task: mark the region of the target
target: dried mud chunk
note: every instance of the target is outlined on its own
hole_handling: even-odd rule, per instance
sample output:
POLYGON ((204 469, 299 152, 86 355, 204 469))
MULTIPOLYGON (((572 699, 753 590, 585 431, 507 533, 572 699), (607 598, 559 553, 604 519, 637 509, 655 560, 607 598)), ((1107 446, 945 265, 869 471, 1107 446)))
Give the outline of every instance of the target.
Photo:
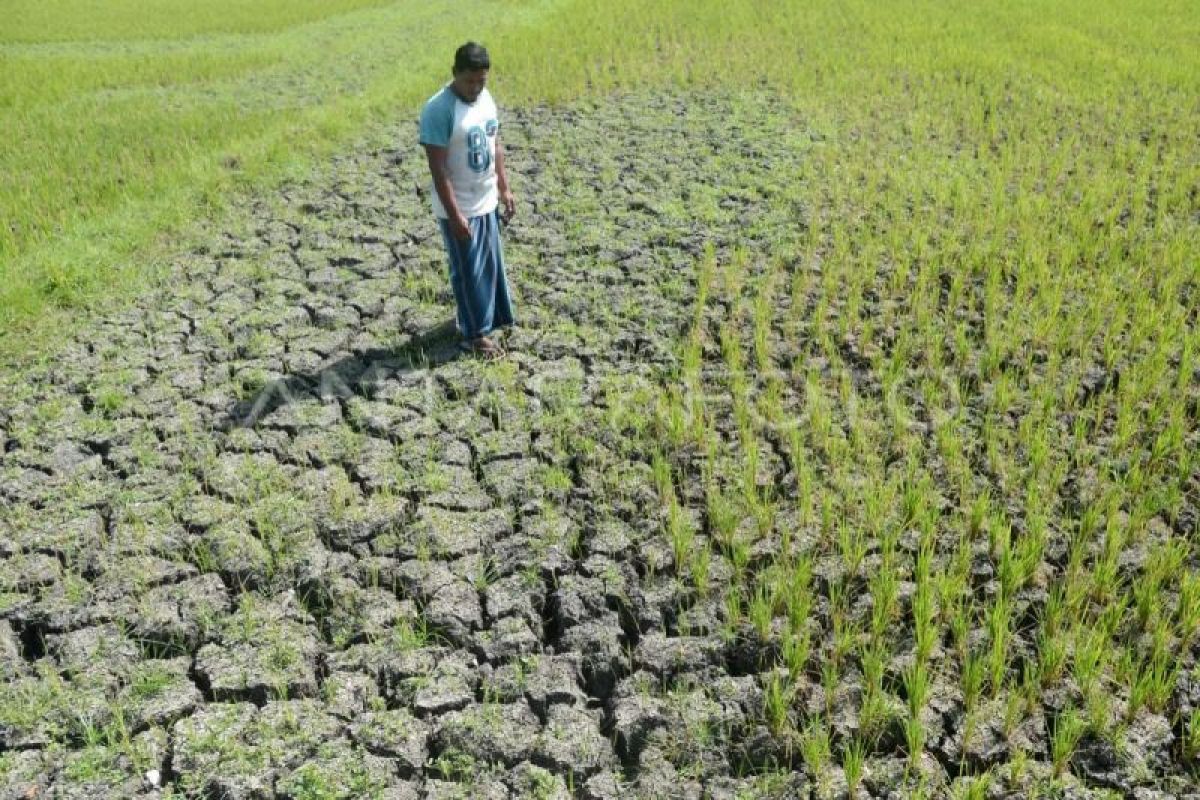
POLYGON ((4 619, 0 619, 0 674, 6 678, 19 677, 28 670, 28 666, 22 655, 23 650, 20 638, 14 631, 9 621, 4 619))
POLYGON ((1072 771, 1091 785, 1117 790, 1131 797, 1138 786, 1152 783, 1154 774, 1160 774, 1170 765, 1171 751, 1175 736, 1166 717, 1141 710, 1117 741, 1110 741, 1091 733, 1084 736, 1071 756, 1072 771))
POLYGON ((539 721, 524 701, 508 704, 486 703, 451 712, 441 718, 434 739, 436 753, 442 753, 451 750, 467 754, 480 762, 500 762, 510 767, 531 758, 540 728, 539 721))
POLYGON ((411 559, 395 564, 389 569, 392 581, 396 584, 403 596, 410 598, 419 602, 427 602, 443 589, 459 580, 445 562, 411 559))
POLYGON ((541 648, 541 641, 539 637, 522 618, 515 617, 505 617, 493 623, 488 629, 481 631, 475 635, 474 642, 477 648, 482 651, 485 660, 491 663, 500 663, 539 652, 541 648))
POLYGON ((60 499, 47 511, 39 512, 30 520, 18 521, 10 535, 5 531, 5 544, 0 546, 0 555, 9 555, 8 550, 14 553, 23 549, 47 555, 70 555, 77 558, 79 554, 90 554, 101 549, 105 539, 105 522, 98 512, 63 508, 60 499))
POLYGON ((582 800, 622 800, 630 796, 629 790, 612 772, 604 771, 588 779, 582 789, 582 800))
POLYGON ((721 776, 706 780, 704 788, 706 800, 790 800, 809 797, 809 787, 807 777, 801 772, 793 772, 787 775, 770 774, 759 777, 736 778, 721 776))
POLYGON ((477 680, 473 666, 462 657, 455 654, 440 661, 435 668, 425 675, 412 677, 405 681, 404 688, 410 694, 412 707, 419 715, 436 715, 466 707, 475 697, 474 687, 477 680))
POLYGON ((8 498, 15 504, 34 504, 47 500, 53 494, 52 479, 47 473, 39 470, 9 465, 0 471, 0 495, 8 498))
POLYGON ((204 529, 217 525, 225 520, 241 516, 240 507, 219 498, 204 494, 191 495, 184 503, 179 513, 180 522, 192 528, 204 529))
POLYGON ((502 563, 506 565, 506 571, 512 572, 525 567, 538 567, 546 580, 574 571, 575 564, 572 552, 580 535, 580 523, 565 515, 556 513, 540 513, 527 516, 522 523, 524 537, 512 537, 501 542, 496 549, 502 563))
POLYGON ((204 532, 200 544, 211 558, 214 565, 222 577, 229 585, 243 589, 251 589, 264 586, 272 570, 271 557, 262 541, 250 533, 248 525, 240 520, 222 523, 204 532))
POLYGON ((218 620, 229 611, 230 604, 228 594, 223 582, 215 574, 206 574, 179 583, 155 588, 138 600, 125 614, 125 621, 130 627, 131 633, 143 646, 164 651, 190 652, 216 625, 218 620))
POLYGON ((323 613, 323 627, 328 638, 338 647, 353 642, 383 640, 392 635, 400 626, 407 625, 414 628, 420 616, 411 601, 399 601, 392 592, 382 589, 359 589, 355 586, 354 590, 340 593, 328 610, 323 613))
MULTIPOLYGON (((1023 719, 1010 734, 1005 731, 1004 719, 1006 702, 1003 698, 987 702, 973 712, 973 718, 969 727, 971 735, 964 740, 968 727, 963 705, 954 698, 938 699, 938 705, 949 706, 946 718, 949 727, 945 735, 930 745, 930 750, 943 757, 954 755, 958 759, 963 759, 975 769, 982 770, 1000 765, 1007 761, 1014 750, 1019 748, 1032 755, 1046 755, 1043 726, 1040 716, 1023 719)), ((940 730, 941 724, 936 724, 931 730, 940 730)))
MULTIPOLYGON (((513 797, 507 786, 497 778, 486 776, 464 775, 463 783, 432 779, 425 782, 425 800, 462 800, 467 797, 473 800, 509 800, 513 797)), ((441 768, 454 769, 444 765, 448 762, 444 760, 433 765, 435 769, 441 768)), ((466 758, 459 769, 464 772, 468 771, 469 756, 466 758)))
POLYGON ((511 532, 511 524, 508 513, 502 510, 475 512, 462 512, 427 506, 421 508, 414 523, 406 529, 379 537, 372 543, 372 549, 378 554, 406 558, 424 558, 451 559, 478 552, 499 538, 511 532))
POLYGON ((558 655, 533 654, 521 657, 496 668, 489 681, 486 690, 497 694, 505 701, 510 702, 524 696, 539 718, 546 718, 552 705, 561 704, 584 706, 587 702, 587 697, 582 688, 581 659, 577 652, 558 655))
POLYGON ((451 642, 460 647, 469 647, 472 642, 472 632, 482 627, 482 612, 478 592, 474 586, 464 581, 455 580, 441 587, 429 600, 424 609, 424 616, 431 625, 451 642))
POLYGON ((527 762, 523 762, 512 769, 508 775, 507 782, 514 797, 525 798, 537 798, 537 800, 572 800, 573 796, 569 790, 566 782, 561 775, 556 775, 541 767, 527 762))
POLYGON ((352 748, 346 741, 335 740, 322 744, 305 760, 276 782, 275 797, 300 798, 361 798, 377 797, 396 778, 393 761, 352 748))
POLYGON ((389 786, 383 789, 379 796, 379 800, 422 800, 425 796, 421 791, 419 785, 415 782, 419 779, 415 779, 412 781, 405 781, 393 780, 389 786))
POLYGON ((49 587, 44 587, 34 600, 15 609, 8 615, 14 624, 27 630, 34 629, 50 633, 66 632, 110 621, 113 617, 115 610, 110 603, 97 602, 93 588, 85 579, 74 573, 67 573, 61 582, 49 587))
POLYGON ((30 677, 0 682, 0 751, 47 745, 73 738, 77 740, 83 736, 87 725, 100 731, 114 720, 111 698, 116 682, 112 676, 100 671, 82 673, 65 680, 50 659, 42 659, 34 663, 30 677))
POLYGON ((166 660, 149 660, 141 662, 131 671, 128 682, 121 692, 121 701, 136 726, 164 727, 189 714, 202 703, 203 699, 198 689, 188 677, 192 659, 185 657, 166 660))
POLYGON ((342 719, 351 720, 366 712, 380 702, 380 694, 377 679, 360 672, 342 671, 335 670, 322 682, 322 692, 327 710, 342 719))
POLYGON ((314 756, 322 744, 336 738, 342 730, 342 723, 325 713, 313 701, 282 701, 268 704, 262 711, 247 703, 207 705, 175 724, 173 731, 175 750, 172 764, 179 777, 179 786, 187 793, 201 793, 206 796, 246 798, 274 798, 274 783, 314 756))
POLYGON ((126 638, 117 626, 110 623, 64 634, 47 636, 46 642, 48 650, 56 659, 66 674, 75 674, 100 668, 108 672, 120 674, 140 658, 140 650, 134 642, 126 638))
POLYGON ((510 503, 519 498, 536 497, 541 496, 545 488, 540 481, 541 462, 531 458, 517 458, 492 461, 484 464, 482 468, 485 484, 503 503, 510 503))
POLYGON ((709 667, 724 664, 724 644, 717 639, 685 636, 677 637, 667 637, 660 634, 647 634, 641 638, 633 653, 633 670, 643 669, 666 681, 682 673, 697 672, 709 667))
POLYGON ((394 760, 402 777, 411 777, 420 775, 427 759, 427 741, 430 731, 427 723, 414 717, 407 710, 398 710, 370 712, 358 718, 350 727, 350 736, 370 754, 394 760))
POLYGON ((241 454, 237 453, 224 453, 217 458, 216 462, 205 470, 204 481, 209 488, 226 499, 236 503, 253 502, 259 494, 263 482, 278 479, 282 473, 281 466, 274 457, 264 453, 241 454))
POLYGON ((670 724, 671 716, 665 702, 659 698, 638 692, 623 695, 612 701, 613 729, 617 751, 626 762, 636 762, 654 731, 664 729, 670 724))
POLYGON ((702 789, 698 781, 684 779, 663 753, 656 748, 651 747, 644 751, 640 757, 638 778, 635 784, 635 796, 639 798, 678 798, 682 800, 699 800, 702 796, 702 789))
POLYGON ((594 697, 604 698, 609 696, 617 680, 624 672, 624 657, 619 620, 616 614, 609 612, 598 621, 575 626, 564 631, 557 649, 561 652, 575 651, 583 654, 582 669, 589 694, 594 697))
POLYGON ((446 487, 428 494, 424 501, 427 505, 453 511, 485 511, 495 506, 493 499, 480 487, 470 470, 466 467, 439 465, 435 470, 426 474, 423 488, 446 487))
POLYGON ((518 430, 505 429, 503 430, 485 431, 473 437, 472 442, 476 449, 480 461, 486 463, 494 460, 518 458, 525 455, 529 452, 531 441, 530 432, 523 430, 518 430))
POLYGON ((172 561, 152 555, 133 555, 106 562, 94 583, 99 598, 115 599, 161 585, 175 583, 198 576, 198 571, 192 564, 172 561))
POLYGON ((609 612, 604 581, 600 578, 577 575, 564 575, 558 583, 557 588, 550 597, 551 605, 557 622, 563 629, 586 624, 609 612))
POLYGON ((295 399, 279 406, 258 420, 257 426, 282 429, 293 432, 312 429, 327 430, 339 425, 343 419, 339 403, 308 397, 295 399))
POLYGON ((520 572, 500 578, 487 587, 485 594, 485 605, 488 616, 492 619, 515 616, 523 620, 530 626, 541 626, 541 609, 544 603, 545 585, 537 573, 520 572))
POLYGON ((142 774, 132 773, 131 763, 162 765, 166 747, 166 732, 161 731, 147 731, 121 746, 113 746, 99 743, 88 746, 81 750, 68 751, 62 755, 61 771, 55 784, 47 796, 60 800, 89 800, 93 798, 147 800, 158 795, 147 793, 150 788, 142 774))
POLYGON ((49 797, 49 787, 60 767, 55 757, 44 751, 36 750, 20 750, 5 754, 4 768, 0 775, 0 798, 7 800, 26 800, 26 798, 38 798, 49 797))
POLYGON ((587 711, 580 707, 560 705, 550 707, 545 727, 536 744, 533 760, 561 774, 573 773, 578 777, 588 777, 615 762, 613 750, 608 738, 600 732, 601 719, 599 713, 587 711))
POLYGON ((303 640, 299 643, 282 638, 262 645, 228 648, 213 644, 203 645, 196 657, 196 672, 208 685, 215 700, 222 702, 248 699, 261 703, 272 697, 310 697, 316 694, 317 688, 315 660, 318 650, 313 639, 303 640))
POLYGON ((57 583, 63 576, 62 563, 56 557, 42 553, 19 553, 0 562, 0 592, 9 592, 18 593, 30 591, 57 583))
POLYGON ((620 520, 608 519, 599 523, 595 532, 583 545, 590 555, 602 555, 620 560, 625 558, 630 552, 635 540, 634 530, 626 523, 620 520))
POLYGON ((393 495, 373 495, 364 502, 352 502, 346 506, 334 508, 321 515, 318 529, 325 543, 333 549, 349 549, 356 544, 367 541, 381 534, 400 530, 406 525, 410 512, 410 505, 407 499, 393 495))
POLYGON ((196 655, 196 672, 210 687, 213 697, 218 701, 250 699, 261 703, 272 697, 313 697, 317 691, 316 660, 321 648, 308 616, 290 606, 286 595, 280 600, 263 602, 250 595, 244 595, 236 613, 222 620, 219 642, 204 645, 196 655))

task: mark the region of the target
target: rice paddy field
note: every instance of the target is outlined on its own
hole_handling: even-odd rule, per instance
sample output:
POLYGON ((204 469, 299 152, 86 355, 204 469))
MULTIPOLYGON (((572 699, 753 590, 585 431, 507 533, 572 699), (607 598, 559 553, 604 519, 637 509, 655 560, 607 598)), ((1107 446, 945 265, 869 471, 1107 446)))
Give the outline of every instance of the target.
POLYGON ((1200 15, 1192 2, 609 2, 483 0, 477 3, 0 0, 0 798, 1026 798, 1200 798, 1200 15), (421 103, 447 79, 454 47, 470 37, 487 44, 518 214, 503 236, 518 321, 498 362, 467 359, 454 347, 453 304, 415 121, 421 103))

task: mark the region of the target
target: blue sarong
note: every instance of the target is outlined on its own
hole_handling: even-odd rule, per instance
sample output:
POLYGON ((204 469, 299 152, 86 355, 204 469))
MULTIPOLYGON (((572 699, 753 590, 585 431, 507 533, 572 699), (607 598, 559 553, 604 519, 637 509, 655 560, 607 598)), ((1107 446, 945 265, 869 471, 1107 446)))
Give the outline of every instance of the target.
POLYGON ((448 220, 438 219, 448 255, 451 285, 456 299, 458 329, 465 338, 474 338, 486 335, 498 328, 514 324, 514 320, 504 267, 499 231, 499 219, 497 211, 468 219, 472 238, 460 240, 453 237, 448 220))

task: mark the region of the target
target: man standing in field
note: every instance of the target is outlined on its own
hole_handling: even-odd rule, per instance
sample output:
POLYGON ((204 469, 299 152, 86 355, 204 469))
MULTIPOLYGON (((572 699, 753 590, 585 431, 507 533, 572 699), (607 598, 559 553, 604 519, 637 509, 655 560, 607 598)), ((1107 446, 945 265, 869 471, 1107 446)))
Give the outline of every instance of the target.
POLYGON ((490 336, 496 329, 513 324, 514 320, 504 267, 500 238, 498 206, 503 203, 503 219, 506 224, 515 212, 515 201, 508 184, 500 142, 497 108, 486 86, 491 61, 485 48, 471 41, 456 49, 452 80, 425 103, 420 116, 420 142, 425 148, 433 183, 432 202, 449 258, 450 279, 457 306, 457 324, 465 351, 491 358, 504 354, 502 348, 490 336))

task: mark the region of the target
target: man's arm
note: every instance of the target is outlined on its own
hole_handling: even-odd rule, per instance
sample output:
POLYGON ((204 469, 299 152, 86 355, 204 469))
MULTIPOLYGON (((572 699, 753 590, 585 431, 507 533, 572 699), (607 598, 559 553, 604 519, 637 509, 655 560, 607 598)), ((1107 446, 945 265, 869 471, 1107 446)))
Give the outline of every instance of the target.
POLYGON ((471 235, 468 221, 459 209, 449 177, 446 165, 448 148, 434 145, 426 144, 424 147, 435 190, 446 212, 453 235, 459 239, 469 239, 471 235))
POLYGON ((506 223, 515 215, 515 200, 509 186, 505 167, 503 147, 497 133, 495 144, 495 167, 497 178, 497 183, 501 202, 504 207, 503 219, 506 223))

